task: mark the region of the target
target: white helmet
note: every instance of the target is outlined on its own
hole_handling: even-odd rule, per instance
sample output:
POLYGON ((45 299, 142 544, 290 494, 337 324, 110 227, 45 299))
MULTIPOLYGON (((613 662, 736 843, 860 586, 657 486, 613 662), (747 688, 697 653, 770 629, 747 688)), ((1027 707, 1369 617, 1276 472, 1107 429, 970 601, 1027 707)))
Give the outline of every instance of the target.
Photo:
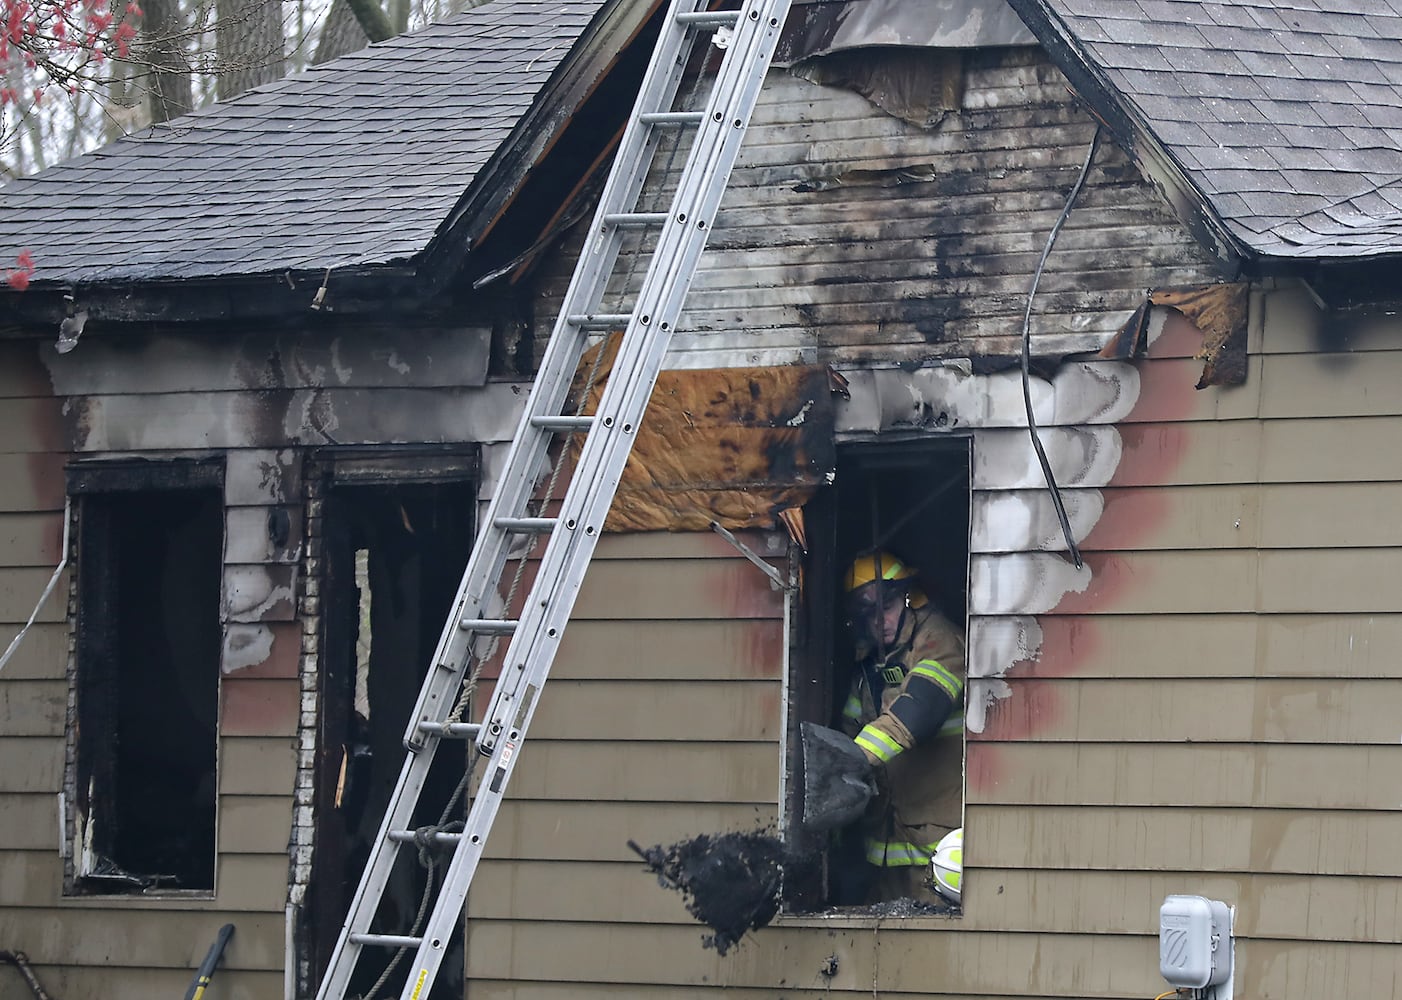
POLYGON ((962 857, 962 827, 947 834, 939 841, 931 861, 931 880, 936 891, 956 904, 961 903, 962 857))

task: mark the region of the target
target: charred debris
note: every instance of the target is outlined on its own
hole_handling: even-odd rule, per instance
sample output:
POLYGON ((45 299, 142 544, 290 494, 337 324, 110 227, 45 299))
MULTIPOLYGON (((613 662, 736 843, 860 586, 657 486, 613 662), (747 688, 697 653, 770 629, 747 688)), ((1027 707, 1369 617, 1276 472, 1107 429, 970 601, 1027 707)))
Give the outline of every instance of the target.
MULTIPOLYGON (((665 846, 642 847, 630 839, 629 847, 642 858, 648 871, 655 875, 660 886, 681 893, 688 913, 713 932, 702 937, 703 948, 713 948, 723 957, 748 933, 768 926, 780 912, 785 875, 807 870, 822 863, 821 856, 786 846, 780 838, 766 830, 718 834, 702 834, 665 846)), ((960 909, 947 903, 904 898, 858 907, 813 911, 808 917, 837 911, 846 917, 956 916, 960 909)))

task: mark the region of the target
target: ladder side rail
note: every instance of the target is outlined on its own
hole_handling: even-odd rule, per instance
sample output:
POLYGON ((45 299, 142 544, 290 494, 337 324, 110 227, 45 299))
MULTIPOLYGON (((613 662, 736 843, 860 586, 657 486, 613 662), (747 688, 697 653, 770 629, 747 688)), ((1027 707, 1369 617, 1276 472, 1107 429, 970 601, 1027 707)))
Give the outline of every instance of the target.
POLYGON ((405 746, 416 751, 424 745, 418 722, 439 719, 451 706, 465 674, 471 638, 457 624, 463 620, 480 618, 494 595, 510 552, 510 537, 495 526, 497 518, 523 513, 535 490, 535 473, 544 464, 553 433, 530 424, 533 417, 560 415, 589 335, 570 320, 572 315, 596 309, 625 237, 624 227, 605 222, 606 216, 633 210, 661 137, 659 129, 641 123, 642 113, 672 106, 697 34, 680 26, 680 14, 703 7, 707 0, 672 0, 634 107, 576 267, 504 463, 456 597, 451 619, 446 623, 432 662, 443 669, 429 671, 404 736, 405 746))
MULTIPOLYGON (((612 427, 597 423, 588 438, 561 513, 561 523, 575 520, 575 530, 552 535, 506 659, 486 726, 479 737, 479 745, 490 750, 490 767, 476 796, 415 961, 401 1000, 414 1000, 440 966, 447 939, 461 914, 461 903, 483 852, 486 833, 493 823, 570 613, 632 446, 638 420, 644 412, 669 342, 673 321, 643 324, 651 304, 640 297, 619 355, 632 343, 641 343, 636 365, 652 368, 652 378, 619 379, 617 364, 598 410, 605 419, 614 411, 612 427), (540 601, 540 593, 555 595, 552 601, 540 601), (514 648, 524 641, 524 653, 514 648)), ((647 275, 655 287, 651 297, 671 316, 678 314, 695 265, 710 231, 708 227, 673 225, 676 234, 654 259, 647 275)), ((680 187, 675 205, 716 208, 744 131, 729 114, 716 124, 734 132, 720 141, 721 152, 693 158, 715 193, 700 197, 680 187)), ((762 58, 744 50, 727 54, 727 63, 734 61, 758 67, 752 81, 744 78, 724 110, 731 112, 757 95, 782 23, 782 17, 760 34, 762 58)), ((768 0, 761 5, 766 22, 779 9, 787 10, 788 0, 768 0)), ((699 134, 693 148, 700 154, 706 145, 699 134)), ((748 109, 737 118, 748 121, 748 109)))

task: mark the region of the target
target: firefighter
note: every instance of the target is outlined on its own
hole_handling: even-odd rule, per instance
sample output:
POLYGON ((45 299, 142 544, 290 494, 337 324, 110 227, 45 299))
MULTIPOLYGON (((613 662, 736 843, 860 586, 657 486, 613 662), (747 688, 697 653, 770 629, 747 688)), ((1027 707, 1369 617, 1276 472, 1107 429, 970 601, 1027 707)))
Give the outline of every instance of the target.
POLYGON ((858 822, 845 833, 849 871, 835 880, 835 888, 848 904, 904 898, 932 898, 925 881, 936 846, 945 835, 962 826, 964 655, 962 631, 937 612, 917 585, 917 571, 887 551, 857 557, 845 576, 847 610, 855 641, 856 666, 842 716, 843 728, 874 768, 879 790, 858 822))

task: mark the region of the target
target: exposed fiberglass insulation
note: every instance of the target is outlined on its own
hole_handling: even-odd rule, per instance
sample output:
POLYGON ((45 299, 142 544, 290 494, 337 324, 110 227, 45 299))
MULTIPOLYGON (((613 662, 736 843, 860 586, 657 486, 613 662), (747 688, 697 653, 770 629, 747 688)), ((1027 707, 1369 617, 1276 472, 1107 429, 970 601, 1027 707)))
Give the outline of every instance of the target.
MULTIPOLYGON (((709 530, 713 521, 731 529, 774 526, 779 511, 804 505, 818 486, 828 481, 834 465, 832 410, 827 370, 816 366, 793 366, 661 372, 614 501, 605 530, 620 532, 709 530)), ((584 411, 593 413, 606 383, 619 338, 613 336, 593 381, 584 411)), ((582 391, 596 358, 593 350, 582 360, 577 386, 582 391)), ((571 461, 577 456, 578 442, 571 443, 571 461)))

